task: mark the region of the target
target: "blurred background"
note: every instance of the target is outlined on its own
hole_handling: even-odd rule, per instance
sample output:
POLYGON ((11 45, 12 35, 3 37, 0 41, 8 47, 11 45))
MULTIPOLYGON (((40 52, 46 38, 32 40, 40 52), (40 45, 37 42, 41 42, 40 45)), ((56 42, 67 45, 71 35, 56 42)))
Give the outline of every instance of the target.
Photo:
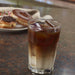
POLYGON ((18 7, 25 8, 36 9, 40 10, 41 14, 42 12, 41 17, 43 15, 50 14, 51 11, 51 15, 55 17, 56 16, 52 15, 56 13, 57 12, 64 14, 66 14, 66 11, 62 10, 65 9, 75 9, 75 0, 0 0, 0 7, 18 7), (53 13, 53 14, 52 14, 52 13, 53 13))
POLYGON ((58 7, 71 8, 75 9, 75 3, 74 5, 75 1, 75 0, 0 0, 0 4, 1 8, 3 6, 12 6, 21 7, 25 7, 29 8, 34 6, 37 7, 42 6, 46 7, 49 6, 53 7, 51 6, 55 7, 53 6, 57 7, 56 6, 58 7), (29 7, 29 6, 30 6, 31 7, 29 7))

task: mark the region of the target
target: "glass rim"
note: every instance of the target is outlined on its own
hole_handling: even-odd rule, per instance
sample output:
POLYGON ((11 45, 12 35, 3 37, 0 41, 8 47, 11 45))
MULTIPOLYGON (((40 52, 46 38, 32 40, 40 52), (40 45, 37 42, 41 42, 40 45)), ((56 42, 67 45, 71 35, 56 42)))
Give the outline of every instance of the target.
MULTIPOLYGON (((32 25, 37 22, 42 22, 40 20, 46 21, 47 20, 51 21, 50 22, 50 24, 55 25, 56 23, 56 26, 54 27, 48 27, 51 29, 57 28, 61 28, 61 23, 53 19, 46 19, 39 18, 35 19, 32 19, 28 21, 28 25, 32 25)), ((45 28, 46 28, 46 27, 45 26, 45 28)))

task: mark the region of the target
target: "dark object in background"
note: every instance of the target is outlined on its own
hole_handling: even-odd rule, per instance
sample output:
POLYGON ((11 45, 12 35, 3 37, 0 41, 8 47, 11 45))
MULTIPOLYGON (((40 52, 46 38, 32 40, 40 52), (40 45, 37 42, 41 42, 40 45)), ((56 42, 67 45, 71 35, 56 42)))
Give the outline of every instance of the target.
POLYGON ((75 3, 75 0, 62 0, 64 1, 71 2, 71 3, 75 3))

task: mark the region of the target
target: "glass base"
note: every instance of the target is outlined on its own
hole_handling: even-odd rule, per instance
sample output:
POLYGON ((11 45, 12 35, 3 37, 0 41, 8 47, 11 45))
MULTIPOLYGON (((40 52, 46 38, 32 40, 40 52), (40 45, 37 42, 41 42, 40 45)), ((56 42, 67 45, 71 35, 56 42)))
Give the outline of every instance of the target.
POLYGON ((34 73, 39 74, 47 74, 45 75, 49 74, 48 75, 52 74, 52 73, 54 69, 54 67, 50 69, 46 69, 42 70, 43 69, 37 69, 33 68, 30 66, 27 67, 34 73))

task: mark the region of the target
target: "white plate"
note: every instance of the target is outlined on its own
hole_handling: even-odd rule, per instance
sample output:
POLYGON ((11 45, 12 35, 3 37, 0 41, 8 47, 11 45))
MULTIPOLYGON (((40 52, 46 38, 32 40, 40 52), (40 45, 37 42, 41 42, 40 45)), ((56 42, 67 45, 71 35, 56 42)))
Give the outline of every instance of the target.
MULTIPOLYGON (((40 18, 40 12, 38 10, 34 9, 28 9, 20 8, 8 7, 0 7, 0 11, 12 11, 14 9, 19 9, 27 11, 27 12, 32 11, 36 11, 36 13, 32 15, 32 17, 33 19, 40 18)), ((15 28, 10 28, 12 29, 8 28, 0 28, 0 31, 18 31, 27 30, 29 28, 22 25, 17 24, 15 28)))
POLYGON ((0 28, 0 31, 8 31, 6 32, 13 31, 21 31, 29 29, 27 28, 29 27, 25 27, 23 26, 18 24, 18 26, 17 24, 15 28, 0 28))

